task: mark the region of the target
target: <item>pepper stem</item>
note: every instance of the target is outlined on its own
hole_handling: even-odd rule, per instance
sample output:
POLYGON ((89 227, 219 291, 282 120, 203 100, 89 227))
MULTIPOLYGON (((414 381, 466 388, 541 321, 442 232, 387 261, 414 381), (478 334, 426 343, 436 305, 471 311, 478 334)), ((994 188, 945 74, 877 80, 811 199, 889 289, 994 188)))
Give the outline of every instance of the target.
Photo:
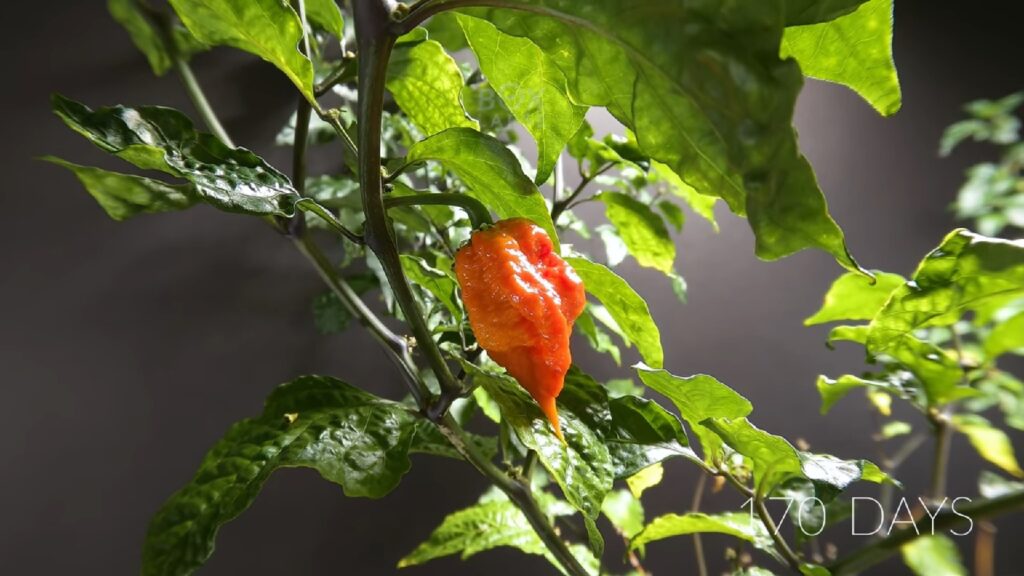
POLYGON ((477 199, 464 194, 452 193, 420 193, 406 196, 385 196, 384 201, 385 208, 389 209, 401 206, 424 205, 440 205, 455 206, 463 209, 467 214, 475 230, 483 227, 492 225, 493 221, 487 208, 477 199))

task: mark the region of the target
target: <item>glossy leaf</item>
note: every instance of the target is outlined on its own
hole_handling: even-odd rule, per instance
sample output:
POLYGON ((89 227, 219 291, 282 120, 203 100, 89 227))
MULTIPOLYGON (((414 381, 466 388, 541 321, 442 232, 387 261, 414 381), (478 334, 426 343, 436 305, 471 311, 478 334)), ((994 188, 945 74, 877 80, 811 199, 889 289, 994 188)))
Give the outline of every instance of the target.
POLYGON ((302 25, 297 15, 288 2, 277 0, 169 0, 179 17, 196 38, 209 45, 227 45, 249 52, 271 63, 284 73, 308 100, 313 101, 313 68, 311 62, 297 48, 303 37, 302 25))
POLYGON ((338 4, 335 0, 305 0, 304 2, 307 20, 311 23, 316 25, 338 38, 342 38, 344 34, 344 20, 338 4))
POLYGON ((662 365, 664 356, 659 331, 644 300, 631 288, 627 282, 604 266, 579 257, 565 258, 582 280, 588 293, 599 299, 624 334, 637 348, 641 356, 647 364, 657 367, 662 365))
POLYGON ((543 183, 549 178, 557 160, 569 139, 576 133, 584 119, 588 107, 575 104, 569 97, 565 76, 548 55, 530 40, 504 34, 487 21, 459 14, 458 18, 484 75, 515 117, 537 141, 538 155, 536 182, 543 183))
POLYGON ((530 396, 511 378, 489 375, 478 372, 474 378, 500 407, 503 419, 510 425, 523 445, 536 452, 541 463, 561 488, 568 502, 592 519, 596 517, 604 497, 611 488, 614 477, 612 462, 603 438, 610 425, 611 419, 603 389, 599 385, 580 373, 571 373, 558 399, 559 413, 565 444, 556 437, 550 424, 530 396))
POLYGON ((705 461, 711 461, 720 449, 721 441, 718 436, 705 429, 702 422, 709 418, 739 418, 747 415, 753 410, 750 402, 730 388, 713 377, 701 374, 689 377, 678 377, 664 370, 656 370, 641 364, 635 367, 644 384, 668 398, 678 409, 682 417, 692 428, 699 439, 705 461))
POLYGON ((875 464, 864 460, 847 461, 828 455, 821 455, 797 451, 786 439, 759 429, 744 418, 731 419, 725 418, 713 418, 704 421, 704 425, 720 437, 730 447, 747 458, 750 462, 758 489, 762 493, 769 493, 775 486, 792 477, 803 477, 817 484, 826 486, 835 491, 842 491, 855 481, 862 480, 878 483, 890 480, 875 464))
POLYGON ((555 0, 512 0, 505 5, 524 10, 475 10, 469 13, 486 18, 507 34, 529 38, 549 55, 567 78, 571 100, 581 104, 606 107, 613 116, 634 133, 644 154, 669 166, 699 192, 724 198, 735 213, 748 216, 755 235, 757 256, 774 260, 808 247, 822 248, 851 270, 859 269, 847 252, 841 231, 830 217, 810 166, 798 151, 791 123, 796 97, 803 79, 796 61, 779 59, 787 2, 772 0, 742 5, 722 0, 693 4, 647 0, 624 3, 620 0, 596 0, 580 4, 555 0))
POLYGON ((612 459, 616 478, 629 478, 652 465, 673 457, 681 457, 694 460, 699 459, 690 447, 685 431, 678 418, 653 401, 633 396, 621 396, 610 401, 609 405, 612 417, 613 432, 606 437, 606 444, 612 459))
POLYGON ((731 512, 712 515, 694 512, 686 514, 668 514, 655 518, 638 534, 630 542, 631 549, 636 549, 649 543, 673 537, 701 533, 717 533, 729 535, 751 543, 754 547, 767 552, 775 558, 780 558, 776 551, 770 534, 763 524, 748 512, 731 512))
POLYGON ((495 138, 467 128, 451 128, 415 144, 409 151, 407 158, 408 164, 432 160, 439 162, 447 169, 455 173, 469 189, 470 193, 503 218, 524 217, 547 230, 557 248, 558 241, 546 204, 538 189, 523 172, 520 163, 513 153, 495 138))
POLYGON ((916 576, 967 576, 968 572, 962 565, 960 555, 956 545, 949 537, 939 534, 934 535, 924 535, 909 542, 900 548, 904 562, 916 576))
POLYGON ((199 200, 192 185, 171 185, 155 180, 139 176, 111 172, 98 168, 83 166, 54 157, 45 157, 44 160, 65 167, 71 171, 111 218, 121 221, 143 213, 154 213, 174 211, 185 209, 193 205, 199 200))
POLYGON ((673 271, 675 256, 675 245, 663 221, 648 205, 625 194, 613 192, 603 192, 597 198, 604 203, 608 220, 614 225, 629 252, 641 266, 653 268, 667 274, 673 271))
POLYGON ((867 342, 868 347, 874 354, 885 352, 915 330, 922 327, 952 325, 963 313, 993 301, 1000 302, 1024 295, 1024 240, 1012 241, 985 237, 960 229, 950 233, 939 246, 923 260, 908 283, 894 291, 887 303, 871 322, 867 342))
POLYGON ((870 279, 856 273, 846 273, 833 282, 825 296, 822 307, 813 315, 804 320, 804 325, 812 325, 835 321, 868 320, 872 319, 885 303, 891 293, 904 284, 905 279, 897 274, 874 271, 875 280, 873 284, 870 279))
POLYGON ((169 499, 157 513, 150 524, 143 550, 143 574, 147 576, 188 574, 203 564, 213 551, 214 539, 219 527, 248 508, 272 472, 281 467, 307 467, 317 470, 324 478, 341 486, 347 495, 379 498, 391 491, 411 466, 407 454, 413 435, 415 417, 405 407, 373 396, 332 378, 307 376, 277 388, 268 399, 262 416, 235 424, 206 456, 193 480, 169 499))
POLYGON ((711 376, 700 374, 688 377, 679 377, 661 369, 655 369, 642 365, 637 365, 636 369, 644 384, 668 398, 676 406, 684 420, 691 424, 697 424, 709 418, 741 418, 753 411, 750 402, 732 389, 711 376))
POLYGON ((52 103, 55 112, 67 125, 103 150, 116 155, 140 168, 157 170, 189 181, 201 199, 226 211, 291 216, 298 196, 287 177, 266 163, 262 158, 243 148, 230 148, 212 135, 196 131, 190 120, 177 110, 161 107, 130 108, 118 106, 93 110, 79 103, 55 94, 52 103))
POLYGON ((901 91, 892 54, 893 22, 893 0, 870 0, 849 14, 828 22, 787 28, 783 38, 781 56, 796 59, 805 75, 818 79, 842 84, 854 90, 881 114, 888 116, 898 111, 901 105, 901 91))
POLYGON ((405 112, 416 127, 426 136, 431 136, 449 128, 460 127, 479 129, 478 123, 467 115, 462 103, 461 96, 464 85, 464 79, 457 63, 438 42, 425 39, 426 34, 422 29, 418 38, 399 42, 393 51, 389 64, 386 85, 400 108, 405 112))
POLYGON ((971 444, 984 459, 1005 471, 1019 478, 1024 477, 1024 473, 1015 455, 1012 443, 1008 435, 1002 430, 993 426, 986 420, 980 416, 964 414, 954 417, 952 422, 957 431, 967 436, 971 444))
POLYGON ((704 420, 704 426, 710 429, 730 447, 747 458, 751 465, 758 491, 762 493, 768 493, 776 486, 787 478, 800 475, 802 468, 799 456, 795 448, 782 437, 768 433, 756 427, 745 418, 732 419, 722 418, 704 420))

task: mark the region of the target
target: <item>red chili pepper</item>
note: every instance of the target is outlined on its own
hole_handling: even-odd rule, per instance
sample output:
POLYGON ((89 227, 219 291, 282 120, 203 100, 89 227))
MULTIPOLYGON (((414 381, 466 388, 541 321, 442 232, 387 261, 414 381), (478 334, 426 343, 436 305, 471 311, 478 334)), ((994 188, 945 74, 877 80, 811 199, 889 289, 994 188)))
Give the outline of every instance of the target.
POLYGON ((457 252, 455 269, 472 329, 480 346, 531 394, 551 423, 557 436, 562 438, 555 400, 563 388, 565 375, 571 366, 570 339, 573 323, 585 306, 585 294, 582 282, 571 267, 554 251, 552 242, 545 231, 528 220, 517 218, 501 221, 492 227, 473 233, 469 243, 457 252))

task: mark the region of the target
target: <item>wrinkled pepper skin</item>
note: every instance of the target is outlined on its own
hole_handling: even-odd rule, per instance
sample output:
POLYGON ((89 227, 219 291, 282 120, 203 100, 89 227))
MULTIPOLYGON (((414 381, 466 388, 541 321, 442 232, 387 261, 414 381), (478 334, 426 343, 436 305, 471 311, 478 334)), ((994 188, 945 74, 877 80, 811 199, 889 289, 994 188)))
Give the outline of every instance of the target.
POLYGON ((585 306, 584 286, 574 270, 554 251, 552 242, 545 231, 528 220, 516 218, 501 221, 492 227, 474 232, 469 242, 455 256, 455 270, 471 327, 480 346, 531 394, 551 423, 558 437, 562 438, 555 401, 562 389, 565 376, 571 365, 570 339, 573 323, 585 306))

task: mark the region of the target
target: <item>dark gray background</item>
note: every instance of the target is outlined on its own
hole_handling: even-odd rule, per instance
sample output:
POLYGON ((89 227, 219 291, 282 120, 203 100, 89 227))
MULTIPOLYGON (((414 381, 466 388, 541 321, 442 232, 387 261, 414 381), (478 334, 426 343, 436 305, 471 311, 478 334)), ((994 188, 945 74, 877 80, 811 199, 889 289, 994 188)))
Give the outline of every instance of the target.
MULTIPOLYGON (((401 396, 401 385, 375 343, 361 330, 324 338, 313 331, 309 303, 322 286, 289 245, 259 222, 202 208, 117 224, 107 218, 68 173, 30 158, 50 152, 82 163, 112 164, 49 115, 47 96, 56 90, 93 105, 160 103, 193 112, 174 76, 154 79, 124 33, 107 17, 102 1, 25 2, 6 9, 2 50, 3 200, 0 287, 0 401, 4 462, 0 470, 0 574, 129 574, 138 570, 140 546, 148 518, 169 494, 189 479, 203 453, 233 421, 256 413, 271 387, 305 372, 332 374, 385 395, 401 396)), ((936 143, 943 127, 960 117, 960 103, 978 97, 997 97, 1024 87, 1018 3, 897 1, 896 53, 904 88, 904 109, 894 118, 882 119, 854 95, 837 87, 810 82, 796 114, 803 148, 811 159, 853 252, 868 266, 905 273, 954 226, 948 209, 966 166, 991 152, 975 147, 947 161, 936 158, 936 143)), ((713 373, 755 402, 754 421, 775 433, 812 440, 814 449, 848 457, 873 457, 871 412, 858 400, 844 401, 829 420, 819 416, 814 377, 859 370, 862 357, 852 346, 831 353, 822 345, 826 329, 801 327, 840 268, 822 253, 807 252, 774 264, 756 261, 747 224, 723 212, 719 235, 693 217, 679 240, 680 266, 690 285, 690 303, 680 308, 665 281, 655 273, 626 266, 662 327, 669 369, 678 374, 713 373)), ((223 530, 206 574, 385 574, 452 509, 472 503, 485 486, 481 477, 460 462, 418 458, 400 487, 381 502, 350 498, 309 471, 284 471, 273 476, 253 508, 223 530)), ((270 66, 233 51, 221 50, 197 58, 195 66, 236 140, 287 168, 287 156, 273 148, 272 136, 295 105, 291 89, 270 66)), ((550 573, 543 561, 497 550, 464 563, 445 559, 406 574, 550 573)), ((697 473, 690 465, 670 463, 666 483, 650 492, 651 514, 686 509, 697 473)), ((999 521, 998 573, 1022 573, 1024 521, 1019 514, 999 521)), ((690 574, 693 564, 688 538, 651 545, 648 566, 660 574, 690 574)), ((979 461, 958 437, 950 493, 973 496, 979 461)), ((901 473, 915 497, 926 478, 924 450, 901 473)), ((578 346, 578 358, 601 376, 612 375, 614 367, 578 346)), ((732 497, 710 496, 708 506, 728 510, 738 504, 732 497)), ((889 563, 874 574, 903 574, 900 564, 889 563)), ((717 564, 720 541, 711 538, 711 561, 717 564)))

